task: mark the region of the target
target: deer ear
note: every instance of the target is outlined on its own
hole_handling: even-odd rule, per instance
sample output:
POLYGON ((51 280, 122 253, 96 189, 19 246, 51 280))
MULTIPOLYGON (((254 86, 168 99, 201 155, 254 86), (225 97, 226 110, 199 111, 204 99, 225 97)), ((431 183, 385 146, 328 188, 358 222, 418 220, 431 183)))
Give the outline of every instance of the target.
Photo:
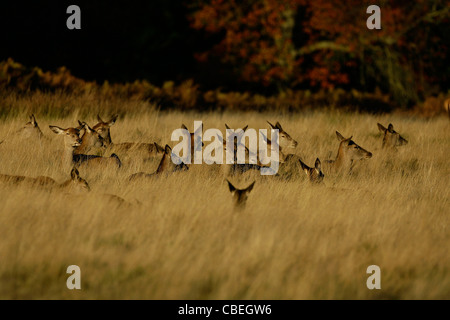
POLYGON ((33 113, 30 117, 30 121, 34 127, 35 126, 37 125, 34 114, 33 113))
POLYGON ((278 122, 276 124, 276 128, 280 130, 281 131, 283 131, 281 124, 278 122))
POLYGON ((250 193, 251 192, 254 186, 256 181, 255 181, 244 190, 248 193, 250 193))
POLYGON ((302 170, 303 170, 307 173, 308 166, 305 165, 307 164, 304 164, 299 158, 299 162, 301 166, 302 170))
POLYGON ((243 131, 246 131, 248 127, 248 125, 246 125, 243 129, 243 131))
POLYGON ((164 150, 166 154, 170 154, 172 150, 170 146, 167 144, 166 143, 164 150))
POLYGON ((336 131, 336 135, 339 141, 347 140, 337 131, 336 131))
POLYGON ((182 123, 181 128, 189 131, 187 127, 183 124, 182 123))
POLYGON ((103 123, 104 122, 101 118, 99 114, 97 114, 97 118, 98 122, 99 122, 103 123))
POLYGON ((387 130, 384 126, 379 123, 377 123, 378 128, 380 132, 385 133, 386 129, 387 130))
POLYGON ((226 129, 230 129, 228 125, 225 123, 225 125, 226 129))
POLYGON ((316 170, 320 171, 321 169, 321 163, 319 158, 317 158, 315 162, 315 166, 316 170))
POLYGON ((86 122, 79 122, 82 127, 83 128, 84 128, 86 132, 90 132, 89 133, 93 131, 86 122))
POLYGON ((274 129, 275 129, 277 128, 268 121, 266 122, 274 129))
POLYGON ((391 134, 392 133, 394 132, 394 128, 392 124, 390 123, 388 126, 388 130, 391 134))
POLYGON ((49 125, 49 127, 54 133, 59 134, 65 134, 65 130, 59 127, 55 126, 49 125))
POLYGON ((118 114, 115 115, 111 117, 111 118, 107 123, 108 126, 110 126, 114 125, 118 117, 118 114))
POLYGON ((226 180, 228 184, 230 192, 232 193, 236 191, 236 188, 232 185, 230 181, 226 180))

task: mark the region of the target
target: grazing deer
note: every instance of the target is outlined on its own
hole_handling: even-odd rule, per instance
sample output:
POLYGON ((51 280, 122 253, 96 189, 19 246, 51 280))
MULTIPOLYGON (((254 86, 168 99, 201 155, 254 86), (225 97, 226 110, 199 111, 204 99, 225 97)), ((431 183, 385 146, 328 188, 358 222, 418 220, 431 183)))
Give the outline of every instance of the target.
POLYGON ((308 166, 299 159, 299 163, 300 163, 302 169, 305 173, 311 182, 316 183, 323 183, 324 175, 322 171, 321 170, 321 163, 318 157, 315 162, 315 164, 313 168, 312 168, 308 166))
MULTIPOLYGON (((77 167, 82 166, 80 165, 91 167, 114 167, 121 168, 121 162, 117 155, 113 154, 109 157, 103 157, 95 155, 89 155, 76 153, 76 149, 81 146, 82 140, 80 137, 80 129, 76 128, 71 128, 63 129, 59 127, 50 125, 49 127, 54 133, 59 134, 64 136, 64 150, 62 159, 64 167, 71 167, 75 165, 77 167)), ((101 138, 97 134, 97 138, 101 138)))
POLYGON ((231 192, 234 205, 237 208, 242 209, 245 207, 248 196, 248 195, 252 190, 254 186, 256 181, 250 184, 247 188, 243 189, 239 189, 234 186, 230 181, 226 180, 228 184, 230 192, 231 192))
POLYGON ((53 190, 70 191, 90 191, 90 188, 88 184, 84 179, 79 176, 79 172, 76 168, 72 168, 70 175, 71 177, 70 179, 62 183, 58 183, 53 179, 49 177, 44 176, 40 176, 35 178, 30 177, 9 175, 0 174, 0 182, 16 185, 23 185, 31 187, 36 187, 53 190))
POLYGON ((388 148, 396 150, 397 147, 405 145, 409 142, 408 141, 402 137, 399 133, 395 131, 393 125, 391 124, 388 125, 388 128, 386 128, 382 125, 379 123, 377 123, 378 128, 384 135, 382 144, 382 148, 388 148))
POLYGON ((133 152, 135 151, 148 153, 148 155, 152 157, 164 153, 164 148, 155 142, 153 143, 134 143, 130 142, 120 143, 113 143, 111 139, 110 128, 117 120, 118 115, 114 115, 109 121, 104 122, 98 114, 96 119, 99 121, 92 129, 98 133, 103 139, 104 147, 105 148, 104 153, 110 153, 133 152))
POLYGON ((326 172, 328 173, 345 172, 343 171, 351 172, 355 161, 371 158, 372 157, 372 153, 364 149, 358 145, 352 140, 352 136, 349 138, 345 138, 336 130, 336 135, 340 143, 337 155, 335 160, 326 160, 325 163, 326 172))
POLYGON ((153 173, 148 174, 144 172, 141 172, 133 174, 128 178, 129 182, 135 180, 139 178, 150 178, 158 176, 164 173, 170 173, 178 171, 185 171, 189 169, 187 165, 182 162, 178 164, 173 163, 172 158, 173 155, 171 147, 167 144, 164 149, 164 153, 162 158, 156 171, 153 173))

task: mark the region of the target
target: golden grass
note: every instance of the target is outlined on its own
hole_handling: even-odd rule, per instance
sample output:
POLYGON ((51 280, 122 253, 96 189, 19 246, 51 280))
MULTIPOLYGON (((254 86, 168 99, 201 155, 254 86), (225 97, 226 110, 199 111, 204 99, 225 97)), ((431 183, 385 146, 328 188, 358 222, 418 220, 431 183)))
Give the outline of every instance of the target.
MULTIPOLYGON (((129 184, 125 178, 138 171, 154 172, 159 160, 143 163, 124 158, 124 166, 120 172, 79 172, 90 184, 92 191, 84 197, 0 184, 0 260, 0 299, 448 299, 450 295, 449 214, 449 177, 450 123, 445 117, 424 120, 395 115, 379 116, 322 112, 290 115, 249 113, 200 114, 173 112, 160 113, 150 108, 147 112, 120 117, 110 131, 114 142, 140 141, 174 145, 170 140, 171 132, 183 123, 192 130, 194 120, 202 120, 205 128, 225 129, 225 122, 231 127, 269 128, 266 121, 280 121, 286 131, 299 142, 296 152, 310 167, 317 156, 322 160, 335 157, 339 143, 335 136, 336 130, 374 154, 373 158, 363 162, 351 176, 325 177, 325 186, 313 186, 300 174, 291 180, 253 175, 230 178, 237 187, 246 187, 253 179, 257 180, 243 213, 234 211, 226 182, 218 166, 193 166, 190 171, 129 184), (376 122, 386 125, 390 122, 410 142, 397 153, 389 154, 381 150, 381 137, 376 122), (73 263, 81 268, 81 290, 68 290, 66 268, 73 263), (368 290, 366 268, 373 264, 381 267, 381 290, 368 290), (126 205, 110 202, 104 193, 118 195, 128 201, 126 205)), ((76 111, 62 118, 46 115, 40 107, 27 101, 20 111, 8 113, 0 123, 0 139, 7 138, 0 146, 0 173, 33 176, 47 175, 61 182, 69 179, 69 172, 63 172, 59 166, 62 138, 52 133, 47 125, 74 126, 81 115, 76 111), (51 142, 40 144, 13 138, 13 133, 27 121, 26 112, 35 112, 39 126, 51 142)), ((81 120, 95 125, 96 107, 81 120)), ((125 107, 131 110, 133 102, 125 107)))

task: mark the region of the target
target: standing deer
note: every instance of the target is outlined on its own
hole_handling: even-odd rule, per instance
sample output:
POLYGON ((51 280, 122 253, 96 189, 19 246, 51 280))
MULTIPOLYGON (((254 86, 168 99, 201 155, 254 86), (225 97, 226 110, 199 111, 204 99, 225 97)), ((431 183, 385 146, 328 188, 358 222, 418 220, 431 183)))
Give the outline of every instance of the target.
POLYGON ((372 153, 364 149, 358 145, 352 140, 352 136, 349 138, 345 138, 336 130, 336 135, 340 143, 337 155, 335 160, 326 160, 324 164, 327 173, 347 172, 349 173, 352 169, 355 162, 363 159, 367 159, 372 157, 372 153))
POLYGON ((407 145, 408 141, 402 137, 399 133, 395 131, 393 125, 391 124, 388 125, 388 128, 386 128, 382 125, 379 123, 377 123, 378 128, 384 135, 383 137, 382 148, 387 148, 397 150, 395 149, 399 146, 407 145))
POLYGON ((236 188, 230 181, 226 180, 228 184, 232 197, 235 208, 242 209, 245 207, 248 196, 248 195, 252 190, 254 186, 256 181, 250 184, 247 188, 241 189, 236 188))
MULTIPOLYGON (((82 145, 82 140, 80 137, 80 129, 71 127, 66 129, 63 129, 59 127, 50 125, 49 128, 55 133, 64 136, 64 151, 62 157, 63 166, 65 168, 74 166, 79 167, 79 166, 104 168, 107 167, 112 167, 121 168, 121 162, 116 154, 112 154, 111 157, 103 157, 95 155, 89 155, 76 153, 77 148, 82 145)), ((100 141, 101 137, 97 135, 97 137, 100 141)))

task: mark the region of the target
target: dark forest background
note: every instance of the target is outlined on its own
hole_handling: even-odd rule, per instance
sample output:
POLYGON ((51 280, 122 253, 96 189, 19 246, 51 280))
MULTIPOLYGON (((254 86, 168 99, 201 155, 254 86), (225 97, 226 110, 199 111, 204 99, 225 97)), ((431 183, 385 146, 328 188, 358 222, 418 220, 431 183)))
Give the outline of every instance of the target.
POLYGON ((432 97, 440 103, 448 94, 449 84, 450 5, 448 1, 390 1, 286 0, 246 1, 199 0, 195 1, 165 0, 139 1, 62 1, 4 2, 0 4, 0 59, 3 63, 0 85, 11 88, 20 83, 22 89, 36 87, 36 82, 28 79, 39 78, 37 88, 47 88, 41 72, 35 68, 57 74, 62 66, 70 70, 70 75, 88 82, 125 84, 140 80, 162 89, 191 81, 188 86, 203 97, 193 102, 207 104, 207 92, 236 92, 242 94, 281 97, 299 92, 305 97, 316 94, 337 95, 336 91, 350 93, 353 98, 361 93, 379 97, 380 109, 383 103, 393 107, 412 108, 432 97), (368 30, 366 9, 371 3, 381 6, 382 30, 368 30), (81 30, 66 29, 67 7, 76 3, 81 9, 81 30), (35 72, 34 76, 24 77, 31 72, 35 72))

